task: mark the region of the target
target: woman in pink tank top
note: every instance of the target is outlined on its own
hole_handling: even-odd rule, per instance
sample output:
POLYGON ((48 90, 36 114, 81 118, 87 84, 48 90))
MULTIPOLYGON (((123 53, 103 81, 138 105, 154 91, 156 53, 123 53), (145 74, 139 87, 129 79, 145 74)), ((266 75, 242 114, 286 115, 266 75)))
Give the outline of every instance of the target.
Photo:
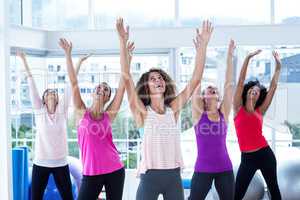
POLYGON ((68 73, 72 87, 73 96, 73 100, 76 112, 76 118, 78 129, 78 142, 80 150, 83 167, 83 176, 78 199, 81 200, 93 200, 97 199, 104 185, 106 194, 106 199, 111 200, 122 200, 125 175, 124 165, 121 161, 117 150, 113 142, 111 123, 115 118, 120 108, 125 90, 123 74, 130 69, 131 53, 134 48, 134 44, 130 43, 120 44, 125 46, 126 61, 121 61, 121 73, 119 86, 111 103, 110 103, 105 110, 105 106, 109 100, 111 95, 111 89, 107 83, 103 82, 96 86, 92 95, 93 101, 91 107, 88 108, 82 100, 78 84, 78 81, 73 66, 71 54, 72 48, 72 43, 64 39, 60 39, 60 45, 65 52, 68 73))
MULTIPOLYGON (((177 123, 180 111, 190 98, 193 92, 201 80, 201 76, 204 66, 207 46, 213 30, 212 24, 208 21, 204 21, 201 33, 197 28, 196 40, 194 42, 196 49, 196 55, 195 68, 191 79, 183 91, 177 95, 175 85, 169 75, 161 69, 151 69, 147 72, 143 74, 137 83, 136 89, 130 73, 126 73, 126 83, 125 85, 128 96, 130 108, 133 114, 134 119, 138 126, 144 128, 144 135, 142 143, 142 154, 141 163, 139 167, 140 177, 141 178, 136 197, 137 200, 155 200, 162 193, 164 200, 184 200, 184 195, 181 180, 180 170, 183 166, 180 144, 180 131, 177 123)), ((123 22, 121 19, 118 30, 121 43, 126 43, 129 36, 128 28, 124 28, 123 22)), ((124 46, 121 51, 125 51, 124 46)))

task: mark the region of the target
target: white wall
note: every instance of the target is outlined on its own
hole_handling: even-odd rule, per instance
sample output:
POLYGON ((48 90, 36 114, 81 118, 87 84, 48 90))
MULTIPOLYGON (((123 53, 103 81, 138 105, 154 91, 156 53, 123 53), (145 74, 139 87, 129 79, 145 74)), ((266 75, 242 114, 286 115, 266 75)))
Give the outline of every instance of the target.
POLYGON ((8 14, 9 8, 7 0, 0 0, 0 109, 1 107, 0 118, 1 127, 0 134, 0 195, 1 199, 8 200, 12 198, 11 171, 11 142, 10 138, 11 134, 10 129, 10 116, 9 105, 10 99, 9 76, 7 76, 9 73, 8 67, 9 65, 9 51, 8 36, 9 38, 8 29, 8 14))
MULTIPOLYGON (((88 50, 93 49, 112 50, 118 50, 118 39, 115 30, 103 30, 81 31, 43 31, 30 28, 25 28, 16 26, 12 26, 10 31, 12 36, 10 40, 11 46, 18 46, 38 49, 59 50, 57 43, 60 37, 65 37, 73 41, 75 49, 79 49, 88 50)), ((300 39, 299 35, 300 31, 300 26, 290 25, 253 25, 251 26, 216 26, 214 32, 210 45, 211 46, 227 46, 229 39, 232 38, 236 40, 237 45, 253 45, 257 46, 268 45, 300 45, 300 39)), ((178 27, 170 28, 137 28, 131 27, 131 40, 135 41, 137 49, 162 49, 184 47, 192 46, 192 40, 195 34, 195 28, 189 28, 178 27)))

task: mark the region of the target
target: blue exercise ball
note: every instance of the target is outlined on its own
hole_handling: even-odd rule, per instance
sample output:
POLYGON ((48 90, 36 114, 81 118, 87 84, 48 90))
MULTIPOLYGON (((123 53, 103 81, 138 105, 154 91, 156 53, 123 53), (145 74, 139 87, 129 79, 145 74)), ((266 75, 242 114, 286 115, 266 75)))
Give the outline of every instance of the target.
MULTIPOLYGON (((47 186, 46 187, 44 194, 43 200, 62 200, 62 199, 57 188, 56 187, 54 178, 52 174, 49 177, 47 186)), ((78 195, 78 190, 76 182, 71 174, 70 174, 72 186, 73 199, 77 199, 78 195)), ((32 173, 32 167, 30 167, 29 170, 29 195, 28 199, 31 199, 31 191, 32 173)))
MULTIPOLYGON (((43 200, 60 200, 63 198, 61 198, 58 190, 55 184, 55 181, 53 176, 52 173, 49 177, 48 184, 45 190, 43 200)), ((74 199, 77 199, 77 195, 78 193, 76 184, 72 176, 71 177, 72 187, 72 191, 74 199)))

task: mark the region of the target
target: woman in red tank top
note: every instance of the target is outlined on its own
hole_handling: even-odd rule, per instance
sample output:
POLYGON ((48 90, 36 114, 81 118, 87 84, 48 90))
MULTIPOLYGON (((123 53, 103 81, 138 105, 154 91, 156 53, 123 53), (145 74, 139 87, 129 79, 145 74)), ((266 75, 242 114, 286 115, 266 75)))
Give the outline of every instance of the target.
POLYGON ((259 81, 250 81, 244 85, 247 69, 250 59, 261 52, 261 50, 257 50, 247 56, 242 67, 234 98, 233 106, 234 110, 234 121, 239 145, 242 153, 241 156, 241 163, 239 167, 236 179, 235 200, 241 200, 244 196, 251 181, 256 171, 260 170, 267 184, 272 200, 281 200, 281 196, 277 180, 277 167, 275 155, 269 146, 262 132, 263 126, 263 116, 271 103, 276 90, 279 78, 281 65, 279 56, 277 52, 272 52, 276 63, 276 68, 268 91, 259 81))

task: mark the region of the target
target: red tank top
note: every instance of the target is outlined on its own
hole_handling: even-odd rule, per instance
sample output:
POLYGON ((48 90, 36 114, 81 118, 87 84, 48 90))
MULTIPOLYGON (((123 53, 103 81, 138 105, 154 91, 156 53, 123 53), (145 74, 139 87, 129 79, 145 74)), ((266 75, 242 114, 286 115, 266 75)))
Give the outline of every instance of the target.
POLYGON ((263 118, 263 116, 259 109, 256 109, 254 113, 248 113, 242 105, 236 116, 234 119, 234 122, 237 136, 240 149, 243 152, 247 151, 251 151, 262 148, 268 146, 268 144, 265 138, 262 134, 263 118))

